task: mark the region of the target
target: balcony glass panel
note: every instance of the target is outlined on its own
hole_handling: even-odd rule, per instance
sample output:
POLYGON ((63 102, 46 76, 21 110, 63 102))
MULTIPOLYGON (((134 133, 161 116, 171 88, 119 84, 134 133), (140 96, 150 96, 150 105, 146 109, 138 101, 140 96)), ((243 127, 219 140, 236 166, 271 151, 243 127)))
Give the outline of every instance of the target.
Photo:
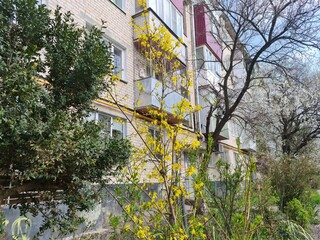
MULTIPOLYGON (((152 27, 155 23, 155 25, 158 26, 161 24, 163 24, 162 22, 157 15, 156 15, 151 11, 150 10, 148 16, 142 16, 140 13, 134 16, 133 15, 135 24, 142 27, 144 24, 145 20, 147 20, 152 27)), ((177 56, 180 61, 185 65, 186 65, 186 47, 184 44, 180 44, 179 48, 176 48, 177 56)), ((137 40, 138 36, 136 32, 134 32, 134 40, 137 40)), ((176 36, 172 35, 177 39, 176 36)), ((182 33, 182 28, 181 31, 182 33)))
MULTIPOLYGON (((160 108, 160 104, 162 89, 162 84, 158 80, 153 77, 149 77, 136 81, 135 88, 135 92, 136 96, 135 97, 136 101, 139 101, 139 105, 137 107, 137 111, 147 112, 148 108, 160 108), (143 92, 139 91, 139 87, 138 85, 142 86, 144 90, 143 92)), ((164 93, 166 96, 164 102, 165 109, 167 113, 172 114, 173 106, 178 103, 181 102, 184 97, 179 93, 171 88, 167 87, 164 93)), ((185 118, 186 119, 191 117, 188 114, 185 118)))

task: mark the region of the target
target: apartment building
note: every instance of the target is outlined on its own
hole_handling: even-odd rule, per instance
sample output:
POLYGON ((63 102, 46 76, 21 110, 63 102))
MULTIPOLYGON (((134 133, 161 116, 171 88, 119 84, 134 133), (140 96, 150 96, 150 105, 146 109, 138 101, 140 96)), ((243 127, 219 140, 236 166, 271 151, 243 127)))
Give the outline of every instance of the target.
MULTIPOLYGON (((196 79, 199 91, 199 102, 202 107, 200 114, 200 129, 203 134, 211 133, 215 130, 217 119, 223 117, 224 111, 220 104, 223 104, 223 78, 230 62, 230 45, 234 44, 232 36, 234 36, 234 31, 230 22, 225 16, 218 12, 212 11, 212 2, 208 1, 199 1, 194 7, 195 29, 195 35, 197 75, 196 79), (207 119, 210 107, 214 107, 214 111, 210 120, 207 119)), ((211 176, 213 180, 217 179, 218 174, 215 170, 215 162, 219 159, 229 162, 234 167, 238 159, 239 153, 249 153, 256 150, 255 140, 249 134, 241 122, 231 119, 223 128, 219 136, 219 145, 212 157, 211 165, 209 165, 211 176)), ((228 83, 228 89, 236 90, 241 85, 245 75, 245 68, 243 59, 244 49, 239 49, 236 57, 231 60, 236 61, 236 63, 232 70, 230 80, 228 83)))
MULTIPOLYGON (((138 112, 140 117, 136 118, 134 124, 138 125, 149 124, 152 119, 148 119, 148 108, 158 108, 160 103, 153 90, 159 81, 142 55, 137 36, 132 25, 132 21, 139 26, 144 24, 146 18, 142 13, 142 9, 138 1, 114 0, 103 1, 97 0, 92 1, 60 0, 43 0, 49 9, 55 9, 57 5, 61 6, 63 11, 71 11, 76 22, 81 26, 101 26, 101 20, 106 21, 105 39, 112 44, 112 50, 114 54, 115 73, 120 76, 120 81, 115 89, 113 100, 107 93, 94 103, 97 111, 90 116, 91 120, 106 122, 106 130, 112 138, 116 136, 127 137, 138 147, 143 143, 136 135, 135 130, 129 123, 126 118, 131 119, 134 112, 138 112), (123 107, 121 111, 115 102, 115 98, 123 107), (145 88, 144 93, 139 90, 139 84, 145 88)), ((168 115, 172 114, 171 107, 186 97, 192 105, 199 104, 203 107, 200 112, 186 116, 184 123, 186 134, 191 138, 197 138, 196 132, 206 134, 207 118, 210 105, 216 105, 218 100, 219 85, 225 70, 222 65, 226 63, 230 54, 226 44, 232 41, 232 27, 226 18, 209 9, 207 1, 199 1, 191 2, 180 0, 146 0, 148 14, 146 19, 149 24, 161 24, 166 27, 176 40, 182 39, 182 43, 177 52, 181 66, 176 74, 180 74, 188 69, 194 72, 194 86, 188 92, 182 85, 169 88, 170 93, 165 99, 168 115)), ((237 144, 237 138, 241 141, 241 151, 248 152, 255 149, 255 142, 244 132, 244 128, 235 121, 229 121, 223 129, 219 137, 219 147, 214 155, 211 163, 213 180, 215 178, 214 163, 217 159, 221 158, 235 165, 239 151, 237 144)), ((218 107, 212 116, 210 123, 209 132, 214 131, 217 117, 221 116, 224 112, 218 107)), ((243 63, 237 66, 232 73, 235 79, 241 79, 244 67, 243 63)), ((239 50, 239 60, 243 56, 239 50)), ((175 124, 175 119, 171 119, 171 123, 175 124)), ((152 168, 147 166, 146 172, 152 168)), ((155 129, 149 128, 155 133, 155 129)))

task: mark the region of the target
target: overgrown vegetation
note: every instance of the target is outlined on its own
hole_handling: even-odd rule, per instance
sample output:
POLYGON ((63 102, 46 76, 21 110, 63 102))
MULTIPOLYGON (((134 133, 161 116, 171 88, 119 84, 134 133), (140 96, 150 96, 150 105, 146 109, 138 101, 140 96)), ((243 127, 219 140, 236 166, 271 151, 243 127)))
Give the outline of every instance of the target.
POLYGON ((110 87, 111 81, 107 82, 106 78, 110 79, 112 74, 112 58, 108 44, 102 40, 102 29, 93 28, 89 31, 77 27, 70 13, 61 13, 59 8, 52 13, 43 6, 36 6, 36 0, 0 0, 0 7, 0 143, 0 174, 10 188, 0 187, 0 204, 9 197, 19 199, 9 205, 19 208, 23 216, 30 212, 33 216, 40 215, 44 218, 39 235, 46 229, 50 229, 63 235, 74 231, 84 218, 78 216, 77 212, 91 210, 101 198, 99 188, 106 184, 107 178, 127 163, 131 149, 129 141, 122 139, 113 139, 101 134, 101 124, 85 120, 92 110, 92 101, 98 98, 101 93, 110 87), (61 204, 67 206, 67 211, 60 208, 61 204))

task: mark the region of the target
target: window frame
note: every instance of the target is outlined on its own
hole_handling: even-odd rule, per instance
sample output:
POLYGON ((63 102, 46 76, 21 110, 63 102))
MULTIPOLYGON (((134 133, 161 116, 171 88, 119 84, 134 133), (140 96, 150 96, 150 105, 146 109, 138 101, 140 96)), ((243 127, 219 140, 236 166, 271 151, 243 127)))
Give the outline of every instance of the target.
MULTIPOLYGON (((122 127, 122 137, 120 138, 125 139, 127 136, 127 127, 125 119, 120 118, 122 117, 117 117, 113 115, 104 112, 98 111, 96 112, 91 112, 88 118, 89 121, 93 121, 98 124, 100 121, 99 116, 102 116, 110 118, 110 124, 109 122, 110 128, 110 129, 106 131, 105 128, 103 129, 102 134, 108 134, 110 138, 113 138, 114 130, 116 130, 112 127, 119 122, 114 121, 117 119, 120 119, 122 127)), ((106 123, 105 125, 107 125, 106 123)))
POLYGON ((125 0, 113 0, 109 0, 120 9, 123 11, 125 11, 125 0), (120 1, 121 5, 118 4, 119 1, 120 1))
POLYGON ((183 156, 184 174, 184 186, 189 193, 190 195, 190 199, 194 199, 195 193, 193 185, 194 184, 194 180, 192 176, 187 176, 185 173, 187 168, 189 167, 190 163, 189 157, 187 152, 183 152, 182 156, 183 156))
MULTIPOLYGON (((156 140, 157 141, 161 141, 161 134, 159 130, 155 127, 149 127, 148 130, 148 134, 150 134, 152 138, 156 140)), ((158 153, 159 154, 157 154, 153 152, 158 159, 160 160, 162 159, 162 155, 158 153)), ((156 147, 156 145, 152 145, 150 149, 153 151, 156 147)))
POLYGON ((112 41, 107 39, 106 41, 111 44, 111 48, 110 49, 112 53, 112 59, 114 67, 115 65, 115 50, 119 51, 121 56, 119 57, 121 57, 120 62, 121 60, 121 69, 118 70, 120 71, 116 71, 116 68, 113 69, 113 74, 119 77, 121 81, 126 82, 126 66, 125 62, 126 58, 126 51, 125 49, 121 47, 117 44, 112 41))

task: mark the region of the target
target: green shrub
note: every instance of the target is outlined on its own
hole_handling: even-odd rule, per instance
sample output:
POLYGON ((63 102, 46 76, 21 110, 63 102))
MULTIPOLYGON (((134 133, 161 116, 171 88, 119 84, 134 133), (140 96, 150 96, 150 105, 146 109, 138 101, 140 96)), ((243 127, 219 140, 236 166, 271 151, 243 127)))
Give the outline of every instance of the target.
POLYGON ((316 191, 315 191, 311 193, 311 203, 313 206, 320 205, 320 194, 316 191))
POLYGON ((299 225, 289 220, 285 220, 287 221, 281 221, 278 226, 277 233, 278 231, 278 236, 283 240, 303 240, 301 239, 308 240, 313 240, 312 236, 304 229, 299 225))
POLYGON ((310 224, 310 215, 308 211, 303 207, 301 203, 298 199, 295 198, 289 202, 285 208, 285 212, 289 218, 291 220, 292 220, 303 227, 308 226, 306 225, 310 224))

